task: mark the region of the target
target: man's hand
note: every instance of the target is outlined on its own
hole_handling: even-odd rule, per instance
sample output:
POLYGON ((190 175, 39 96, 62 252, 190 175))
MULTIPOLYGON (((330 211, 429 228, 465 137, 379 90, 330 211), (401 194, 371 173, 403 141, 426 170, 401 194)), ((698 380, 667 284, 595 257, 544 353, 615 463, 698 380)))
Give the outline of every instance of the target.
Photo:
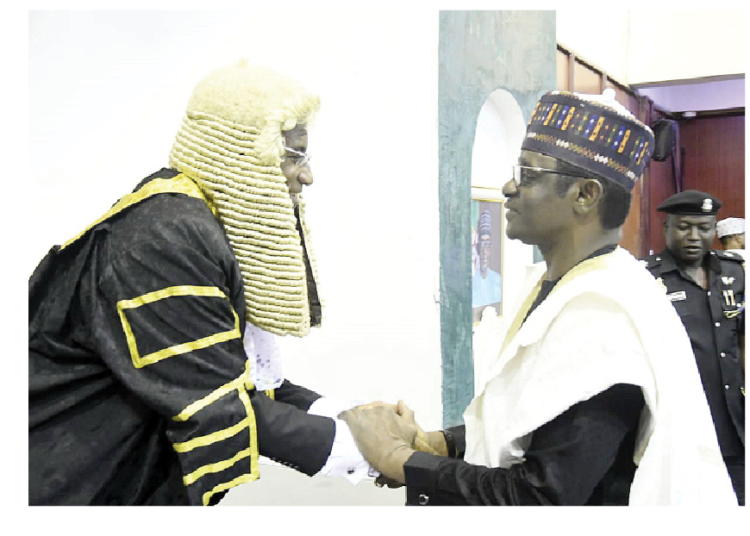
POLYGON ((387 478, 405 484, 403 465, 414 452, 412 447, 418 432, 413 412, 400 400, 394 411, 393 405, 381 404, 370 404, 350 409, 340 414, 339 418, 346 422, 361 453, 371 466, 387 478))
POLYGON ((398 406, 392 406, 398 415, 404 416, 408 420, 413 421, 417 429, 417 434, 411 448, 416 450, 442 456, 447 456, 448 452, 444 434, 440 431, 434 431, 426 433, 416 421, 413 412, 405 403, 401 402, 398 406))
POLYGON ((441 431, 432 431, 426 433, 427 441, 429 445, 432 450, 432 453, 441 456, 448 456, 448 450, 446 442, 445 437, 441 431))

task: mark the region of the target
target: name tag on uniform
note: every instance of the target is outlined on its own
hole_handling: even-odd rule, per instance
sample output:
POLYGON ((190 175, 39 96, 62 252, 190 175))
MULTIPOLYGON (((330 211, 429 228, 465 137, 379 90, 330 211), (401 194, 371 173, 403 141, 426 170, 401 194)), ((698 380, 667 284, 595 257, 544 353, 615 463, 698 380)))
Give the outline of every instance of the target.
POLYGON ((679 291, 673 293, 667 294, 667 297, 673 302, 678 301, 682 301, 686 299, 686 292, 684 291, 679 291))

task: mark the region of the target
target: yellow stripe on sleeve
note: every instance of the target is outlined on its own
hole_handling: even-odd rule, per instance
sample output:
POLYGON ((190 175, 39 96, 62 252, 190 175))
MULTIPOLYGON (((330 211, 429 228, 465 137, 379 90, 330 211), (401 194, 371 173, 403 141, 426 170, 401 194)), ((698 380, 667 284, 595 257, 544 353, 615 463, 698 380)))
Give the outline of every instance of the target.
POLYGON ((180 174, 171 179, 164 179, 160 178, 154 179, 137 191, 124 196, 106 213, 73 238, 64 243, 60 248, 61 250, 69 246, 83 236, 94 227, 112 217, 122 211, 155 195, 165 193, 177 193, 200 199, 207 203, 213 214, 217 216, 217 211, 206 198, 203 193, 195 182, 183 175, 180 174))
POLYGON ((239 396, 246 410, 248 420, 250 421, 249 428, 249 437, 251 456, 251 473, 256 479, 259 475, 259 467, 258 463, 259 453, 258 449, 256 421, 254 411, 249 397, 244 388, 239 388, 239 396))
POLYGON ((239 396, 245 406, 250 424, 250 447, 240 452, 231 459, 202 467, 184 478, 185 485, 188 485, 209 472, 216 472, 230 467, 240 460, 250 456, 250 460, 251 472, 243 474, 230 481, 218 485, 209 491, 203 494, 202 501, 204 505, 208 505, 212 496, 217 493, 227 490, 240 484, 253 481, 259 478, 257 435, 254 412, 249 397, 243 386, 238 389, 239 396))
POLYGON ((257 479, 257 475, 249 474, 244 474, 231 481, 217 485, 211 490, 205 493, 204 494, 202 500, 204 506, 208 505, 212 496, 220 492, 227 490, 240 484, 252 481, 257 479))
POLYGON ((199 447, 204 447, 236 435, 246 428, 250 426, 250 419, 246 418, 232 426, 216 432, 202 436, 194 438, 188 441, 180 443, 174 443, 173 447, 175 451, 180 453, 187 452, 199 447))
POLYGON ((220 472, 230 467, 239 461, 251 455, 251 449, 248 448, 238 452, 231 458, 203 466, 189 474, 183 477, 183 481, 186 486, 190 485, 203 476, 210 473, 220 472))
MULTIPOLYGON (((186 407, 177 415, 171 419, 178 422, 185 421, 199 411, 226 395, 244 385, 248 381, 249 371, 249 361, 245 362, 245 370, 240 376, 215 390, 208 395, 190 404, 186 407)), ((254 418, 252 422, 253 428, 255 425, 254 418)))
POLYGON ((172 419, 176 421, 184 421, 194 414, 233 390, 237 391, 240 400, 245 408, 246 418, 236 425, 211 434, 173 445, 177 452, 187 452, 195 448, 206 446, 226 438, 233 436, 247 428, 249 444, 248 448, 238 452, 231 458, 203 466, 183 477, 184 485, 189 486, 207 474, 220 472, 229 468, 249 457, 250 472, 242 474, 230 481, 218 485, 203 494, 202 499, 203 505, 208 505, 212 496, 226 490, 243 483, 255 480, 259 477, 259 455, 255 414, 246 387, 252 385, 249 379, 250 364, 247 360, 244 373, 234 380, 214 391, 207 396, 191 404, 177 416, 172 419))
POLYGON ((182 296, 197 296, 222 298, 228 300, 227 296, 217 287, 181 285, 169 287, 142 295, 133 299, 117 301, 116 307, 123 327, 134 368, 140 368, 174 356, 209 347, 216 344, 241 337, 239 317, 230 305, 234 320, 234 329, 212 335, 193 341, 172 346, 146 355, 140 356, 133 331, 125 313, 126 310, 133 309, 167 298, 182 296))

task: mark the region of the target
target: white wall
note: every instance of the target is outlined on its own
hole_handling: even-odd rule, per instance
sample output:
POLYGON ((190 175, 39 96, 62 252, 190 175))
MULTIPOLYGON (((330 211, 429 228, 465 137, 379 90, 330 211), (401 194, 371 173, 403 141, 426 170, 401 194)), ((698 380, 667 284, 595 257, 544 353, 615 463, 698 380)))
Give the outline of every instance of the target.
POLYGON ((614 79, 624 84, 628 84, 629 20, 629 11, 594 7, 592 3, 584 8, 565 8, 556 10, 556 22, 557 42, 587 62, 603 70, 614 79))
POLYGON ((745 33, 747 12, 739 10, 648 9, 618 10, 586 6, 585 9, 564 8, 556 12, 557 42, 603 71, 619 82, 627 85, 662 81, 681 80, 745 73, 745 33))
POLYGON ((688 10, 682 9, 658 10, 636 10, 631 12, 628 83, 635 84, 659 81, 680 80, 745 73, 745 46, 746 10, 688 10))
MULTIPOLYGON (((439 305, 435 300, 439 286, 439 241, 437 127, 438 12, 434 10, 375 12, 271 10, 254 12, 31 12, 29 31, 29 178, 36 205, 21 262, 29 275, 46 251, 79 232, 146 176, 164 166, 192 87, 210 70, 246 57, 292 75, 321 95, 322 108, 309 132, 315 182, 306 195, 324 302, 324 326, 304 339, 282 338, 286 377, 331 397, 407 401, 426 430, 442 426, 439 305)), ((356 501, 356 488, 341 480, 341 501, 356 501)), ((309 479, 303 476, 295 486, 302 502, 309 479)))

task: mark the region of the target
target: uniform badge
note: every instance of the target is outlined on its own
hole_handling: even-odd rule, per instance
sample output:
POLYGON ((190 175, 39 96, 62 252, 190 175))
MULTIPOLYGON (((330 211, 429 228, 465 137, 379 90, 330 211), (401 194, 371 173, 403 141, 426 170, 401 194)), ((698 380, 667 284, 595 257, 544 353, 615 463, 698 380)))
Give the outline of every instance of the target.
POLYGON ((705 198, 702 205, 701 210, 704 212, 711 212, 712 208, 712 200, 709 198, 705 198))
POLYGON ((735 279, 736 278, 732 277, 722 276, 721 278, 722 282, 726 285, 731 285, 735 279))
POLYGON ((686 300, 686 292, 684 291, 679 291, 673 293, 667 294, 668 299, 673 302, 678 301, 682 301, 686 300))
POLYGON ((731 290, 723 290, 722 293, 724 297, 725 301, 725 303, 729 306, 736 306, 736 303, 734 294, 733 290, 729 289, 731 290))
POLYGON ((724 316, 728 319, 732 319, 737 317, 744 311, 745 307, 744 303, 739 305, 736 309, 729 311, 724 311, 724 316))

